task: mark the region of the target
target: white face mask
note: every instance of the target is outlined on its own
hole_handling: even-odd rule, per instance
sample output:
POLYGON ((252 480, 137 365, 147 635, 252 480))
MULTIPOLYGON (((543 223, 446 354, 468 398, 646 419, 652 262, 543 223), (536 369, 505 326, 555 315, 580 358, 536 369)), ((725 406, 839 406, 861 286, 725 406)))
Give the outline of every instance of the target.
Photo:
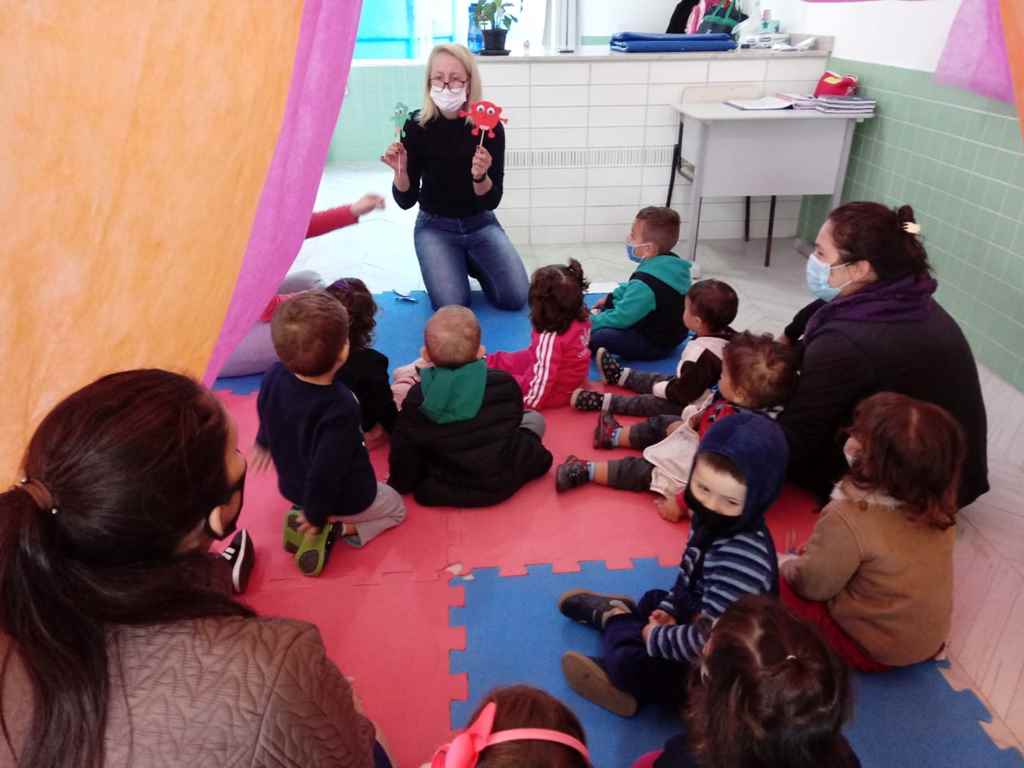
POLYGON ((454 112, 460 109, 466 103, 466 93, 464 88, 453 90, 446 88, 431 87, 430 92, 431 101, 441 110, 445 112, 454 112))

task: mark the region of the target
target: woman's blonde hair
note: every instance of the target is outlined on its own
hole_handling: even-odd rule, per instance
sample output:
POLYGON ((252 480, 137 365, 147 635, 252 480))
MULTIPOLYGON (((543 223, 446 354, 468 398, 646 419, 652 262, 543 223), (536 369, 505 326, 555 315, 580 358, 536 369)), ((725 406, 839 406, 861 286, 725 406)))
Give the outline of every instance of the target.
POLYGON ((425 70, 424 83, 424 100, 418 119, 419 126, 424 126, 438 116, 440 112, 430 97, 431 84, 430 79, 433 64, 436 57, 440 54, 447 54, 455 58, 462 64, 468 75, 468 86, 467 101, 471 102, 480 100, 482 92, 482 86, 480 73, 473 55, 465 46, 457 44, 440 44, 433 48, 428 58, 425 70))

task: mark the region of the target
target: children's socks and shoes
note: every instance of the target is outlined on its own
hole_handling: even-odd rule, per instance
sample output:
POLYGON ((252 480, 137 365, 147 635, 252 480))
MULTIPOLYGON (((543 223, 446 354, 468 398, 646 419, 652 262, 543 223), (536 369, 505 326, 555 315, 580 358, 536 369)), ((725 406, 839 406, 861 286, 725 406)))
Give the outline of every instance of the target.
POLYGON ((230 542, 222 551, 220 555, 229 565, 233 592, 237 594, 244 594, 253 569, 255 556, 253 543, 250 535, 245 528, 237 532, 230 542))

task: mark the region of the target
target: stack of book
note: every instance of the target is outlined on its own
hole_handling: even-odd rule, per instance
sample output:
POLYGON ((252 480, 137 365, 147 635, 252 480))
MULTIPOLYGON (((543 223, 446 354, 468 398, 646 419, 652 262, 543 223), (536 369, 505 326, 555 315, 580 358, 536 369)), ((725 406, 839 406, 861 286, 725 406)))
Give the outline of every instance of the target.
POLYGON ((853 116, 873 116, 877 104, 875 100, 857 96, 824 96, 818 97, 788 93, 780 93, 779 96, 792 102, 794 108, 798 110, 815 110, 823 113, 840 114, 847 114, 853 116))

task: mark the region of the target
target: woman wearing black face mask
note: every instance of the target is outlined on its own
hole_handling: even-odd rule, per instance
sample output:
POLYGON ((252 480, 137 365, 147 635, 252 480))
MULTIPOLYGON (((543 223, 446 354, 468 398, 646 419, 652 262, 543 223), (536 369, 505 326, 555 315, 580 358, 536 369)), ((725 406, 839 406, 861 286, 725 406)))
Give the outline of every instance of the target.
POLYGON ((51 768, 229 764, 240 754, 252 755, 252 765, 374 765, 374 726, 356 711, 350 686, 326 656, 316 628, 297 622, 261 619, 232 599, 221 559, 207 554, 212 540, 227 538, 237 527, 243 503, 246 461, 238 450, 234 424, 210 392, 189 378, 160 370, 139 370, 109 375, 70 395, 45 417, 28 444, 21 468, 23 481, 0 495, 0 718, 6 743, 0 746, 21 765, 51 768), (295 741, 292 724, 299 721, 319 737, 295 741))

